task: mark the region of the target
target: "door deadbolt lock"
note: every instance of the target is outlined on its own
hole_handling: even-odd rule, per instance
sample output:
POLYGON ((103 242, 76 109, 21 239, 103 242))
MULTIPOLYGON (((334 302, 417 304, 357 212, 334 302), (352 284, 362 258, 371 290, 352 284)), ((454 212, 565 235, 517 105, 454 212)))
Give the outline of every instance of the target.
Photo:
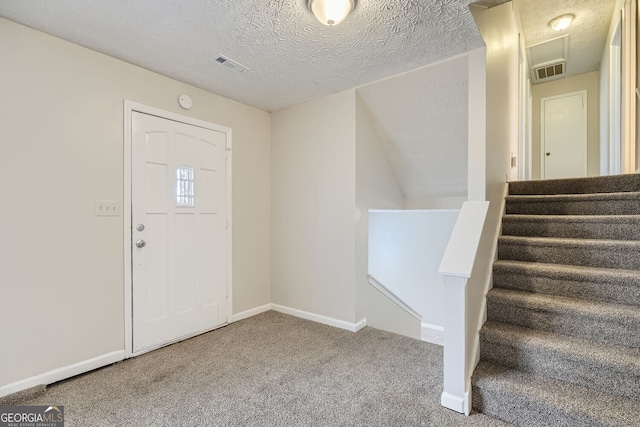
POLYGON ((550 152, 546 152, 546 156, 550 156, 551 153, 550 152))
POLYGON ((144 224, 138 224, 136 227, 136 231, 140 232, 144 231, 145 227, 144 224))
POLYGON ((141 239, 136 241, 136 247, 139 248, 144 248, 146 246, 146 242, 143 240, 141 239))

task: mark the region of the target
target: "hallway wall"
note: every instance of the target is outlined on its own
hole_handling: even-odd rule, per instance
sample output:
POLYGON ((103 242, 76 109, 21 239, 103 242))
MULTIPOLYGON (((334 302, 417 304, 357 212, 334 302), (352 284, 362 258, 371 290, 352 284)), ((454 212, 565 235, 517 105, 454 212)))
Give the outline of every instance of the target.
POLYGON ((587 176, 598 176, 600 164, 600 150, 599 143, 600 139, 599 116, 600 101, 599 94, 599 71, 572 76, 540 84, 533 85, 532 136, 532 179, 541 179, 541 98, 566 94, 583 90, 587 90, 587 176))
POLYGON ((270 303, 269 215, 270 117, 267 113, 0 18, 0 57, 2 61, 2 78, 0 82, 0 192, 4 198, 0 235, 2 250, 0 281, 2 299, 0 340, 4 345, 0 357, 0 387, 57 369, 94 359, 98 364, 121 356, 124 351, 124 216, 98 217, 94 215, 94 201, 99 200, 116 200, 122 210, 124 200, 123 103, 125 99, 233 128, 233 308, 235 313, 270 303), (176 101, 181 94, 191 95, 194 105, 190 111, 181 110, 176 101))

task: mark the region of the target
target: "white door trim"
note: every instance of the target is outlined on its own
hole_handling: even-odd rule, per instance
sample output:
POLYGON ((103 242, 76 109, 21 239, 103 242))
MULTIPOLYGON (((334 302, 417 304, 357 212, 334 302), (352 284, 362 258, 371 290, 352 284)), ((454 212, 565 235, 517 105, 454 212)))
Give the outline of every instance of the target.
POLYGON ((583 139, 582 143, 583 147, 582 166, 582 172, 584 177, 587 177, 588 167, 588 142, 587 105, 588 99, 586 90, 579 90, 581 91, 572 92, 559 95, 541 98, 540 103, 541 112, 540 119, 541 124, 540 133, 540 173, 541 179, 545 179, 545 128, 545 101, 563 98, 579 94, 582 96, 583 106, 582 110, 583 132, 583 139))
POLYGON ((637 60, 636 58, 637 4, 636 0, 625 0, 623 5, 622 30, 622 70, 621 85, 622 107, 622 173, 634 173, 637 167, 636 150, 636 100, 635 89, 637 88, 636 75, 637 60))
POLYGON ((621 149, 622 145, 621 96, 621 75, 622 71, 621 64, 621 42, 622 12, 620 12, 612 40, 609 46, 610 51, 609 78, 609 145, 608 155, 609 159, 608 170, 608 174, 620 174, 622 170, 622 153, 621 149))
POLYGON ((125 359, 138 354, 133 354, 132 287, 132 235, 131 210, 132 194, 131 188, 132 182, 132 112, 138 112, 163 118, 224 133, 226 137, 226 181, 227 203, 226 215, 227 223, 226 241, 227 253, 227 263, 226 267, 227 273, 227 324, 233 315, 232 292, 232 184, 231 180, 232 176, 231 170, 232 164, 232 132, 231 128, 189 117, 130 101, 124 99, 124 201, 123 206, 124 228, 124 314, 125 359))

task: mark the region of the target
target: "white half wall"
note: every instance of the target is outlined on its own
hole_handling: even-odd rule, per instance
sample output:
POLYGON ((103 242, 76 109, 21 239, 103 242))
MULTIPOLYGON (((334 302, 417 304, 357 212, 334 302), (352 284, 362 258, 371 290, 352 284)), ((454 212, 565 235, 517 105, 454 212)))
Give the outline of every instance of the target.
POLYGON ((0 18, 0 56, 2 60, 0 111, 0 190, 4 199, 0 233, 3 249, 0 285, 2 298, 0 342, 6 343, 0 355, 0 387, 33 378, 51 372, 67 372, 66 367, 87 366, 96 367, 94 361, 106 360, 103 355, 121 354, 124 349, 124 267, 123 216, 99 217, 94 215, 95 200, 114 200, 122 210, 124 201, 123 126, 123 100, 127 99, 161 109, 230 127, 233 131, 233 312, 240 312, 270 303, 270 114, 0 18), (178 106, 177 99, 183 93, 193 98, 193 108, 187 112, 178 106))
POLYGON ((349 90, 314 101, 272 113, 271 182, 271 211, 272 303, 279 305, 351 323, 361 320, 355 318, 355 273, 356 109, 355 90, 349 90))
POLYGON ((390 211, 369 211, 369 274, 420 315, 423 323, 444 327, 444 297, 443 282, 438 270, 458 216, 459 210, 390 211))

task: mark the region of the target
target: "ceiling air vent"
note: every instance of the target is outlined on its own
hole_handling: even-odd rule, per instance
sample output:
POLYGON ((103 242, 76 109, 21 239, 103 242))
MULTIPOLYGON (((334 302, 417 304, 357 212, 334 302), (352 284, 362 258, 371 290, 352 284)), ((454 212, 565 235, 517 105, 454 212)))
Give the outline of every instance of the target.
POLYGON ((546 80, 560 77, 564 75, 566 70, 566 62, 561 62, 559 63, 551 64, 535 68, 534 68, 536 80, 539 81, 546 80))
POLYGON ((222 55, 220 55, 214 59, 215 62, 231 70, 239 73, 243 73, 249 70, 249 68, 245 66, 222 55))
POLYGON ((526 49, 528 62, 531 69, 533 83, 539 83, 565 77, 566 73, 566 65, 569 55, 569 35, 567 34, 560 37, 529 46, 526 49))

